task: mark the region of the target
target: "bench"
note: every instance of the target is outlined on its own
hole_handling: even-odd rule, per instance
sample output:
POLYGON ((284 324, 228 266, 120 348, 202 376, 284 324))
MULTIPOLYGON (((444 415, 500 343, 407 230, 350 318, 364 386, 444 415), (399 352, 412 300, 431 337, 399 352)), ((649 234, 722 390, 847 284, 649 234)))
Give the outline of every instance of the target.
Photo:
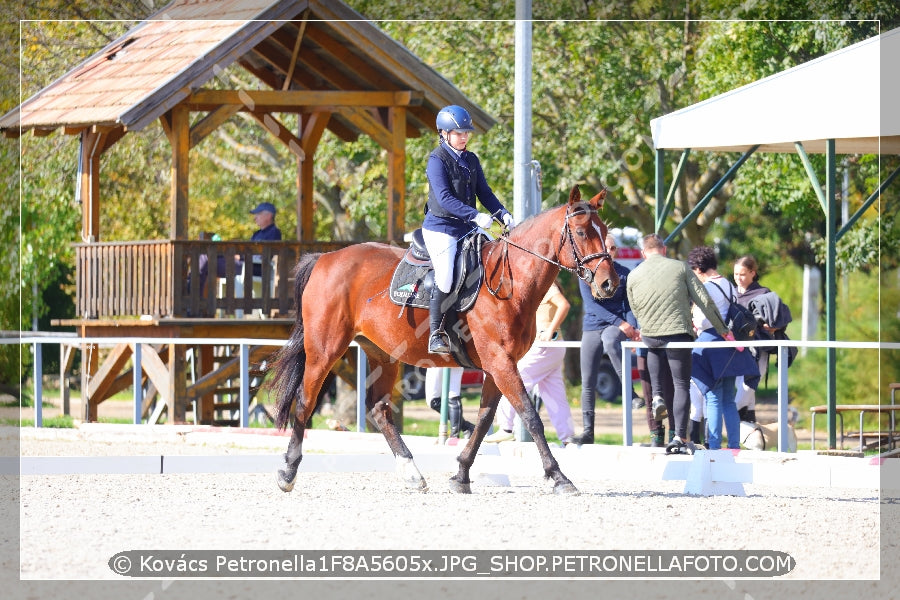
MULTIPOLYGON (((893 402, 894 389, 900 389, 900 384, 892 384, 892 403, 883 405, 875 404, 861 404, 835 405, 835 411, 840 425, 841 445, 843 447, 845 436, 843 418, 843 412, 859 411, 859 431, 854 433, 853 438, 858 436, 860 452, 867 448, 864 442, 866 437, 887 437, 889 449, 893 449, 897 436, 895 412, 900 410, 900 405, 893 402), (890 427, 887 431, 865 432, 863 420, 866 413, 890 414, 890 427)), ((817 414, 827 414, 827 405, 811 406, 811 448, 815 451, 815 419, 817 414)))

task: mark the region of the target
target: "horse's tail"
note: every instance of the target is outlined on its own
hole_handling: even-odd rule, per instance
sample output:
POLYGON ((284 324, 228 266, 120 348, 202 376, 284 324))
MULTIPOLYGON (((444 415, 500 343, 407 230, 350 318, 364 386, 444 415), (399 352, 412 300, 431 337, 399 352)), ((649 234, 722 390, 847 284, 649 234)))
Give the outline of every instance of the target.
POLYGON ((291 407, 295 397, 298 403, 303 402, 303 379, 306 361, 304 342, 304 329, 302 317, 302 296, 314 266, 321 255, 319 252, 303 255, 294 269, 296 320, 290 338, 278 353, 274 363, 274 375, 273 382, 277 396, 275 424, 280 429, 284 429, 288 423, 291 407))

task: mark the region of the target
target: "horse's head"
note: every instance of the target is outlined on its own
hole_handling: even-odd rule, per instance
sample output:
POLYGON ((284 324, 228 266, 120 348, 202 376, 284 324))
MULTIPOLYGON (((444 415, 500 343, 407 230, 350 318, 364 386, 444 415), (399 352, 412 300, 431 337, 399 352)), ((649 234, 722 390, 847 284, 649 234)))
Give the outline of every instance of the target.
POLYGON ((613 267, 613 262, 605 243, 608 230, 606 225, 598 215, 606 195, 606 189, 602 190, 587 202, 582 202, 579 186, 572 187, 566 209, 565 221, 563 227, 560 251, 560 262, 566 260, 566 253, 561 247, 566 244, 570 245, 571 251, 572 268, 577 275, 590 286, 593 296, 599 299, 610 298, 615 292, 619 283, 619 278, 613 267))

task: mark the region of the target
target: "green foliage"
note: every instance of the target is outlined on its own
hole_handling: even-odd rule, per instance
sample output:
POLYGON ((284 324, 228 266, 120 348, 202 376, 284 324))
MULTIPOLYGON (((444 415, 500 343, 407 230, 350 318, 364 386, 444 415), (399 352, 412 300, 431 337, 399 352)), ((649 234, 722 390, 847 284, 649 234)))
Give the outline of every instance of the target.
MULTIPOLYGON (((650 119, 782 70, 899 24, 900 8, 890 0, 808 2, 804 0, 741 2, 732 0, 605 3, 565 1, 533 6, 533 157, 543 165, 545 207, 562 201, 574 183, 588 196, 604 186, 610 191, 603 217, 612 225, 654 230, 654 159, 647 126, 650 119)), ((513 204, 513 139, 515 32, 513 3, 349 0, 350 5, 412 51, 496 119, 498 125, 472 141, 496 194, 510 209, 513 204)), ((81 212, 74 195, 78 138, 58 134, 0 141, 0 158, 5 166, 23 164, 21 184, 15 168, 2 173, 9 200, 0 211, 4 251, 0 257, 0 273, 13 283, 0 292, 0 328, 26 328, 37 305, 39 316, 60 311, 40 304, 41 286, 67 284, 60 265, 73 265, 72 243, 79 241, 81 212)), ((824 217, 807 175, 795 155, 754 156, 685 233, 682 251, 695 243, 716 243, 723 263, 743 253, 754 253, 764 265, 764 275, 791 272, 790 277, 770 277, 765 281, 793 306, 799 306, 797 265, 821 261, 824 217)), ((278 223, 289 240, 296 227, 296 159, 252 120, 238 114, 191 151, 189 237, 212 230, 226 239, 247 239, 255 226, 246 211, 259 201, 271 201, 279 208, 278 223)), ((82 19, 78 21, 24 21, 19 29, 3 24, 7 77, 0 79, 3 113, 45 86, 163 3, 143 0, 116 0, 101 6, 81 0, 51 1, 15 8, 23 19, 82 19), (13 87, 21 73, 21 91, 13 87)), ((126 136, 105 153, 102 166, 102 236, 110 241, 168 238, 170 144, 157 123, 126 136)), ((319 239, 379 239, 386 231, 386 164, 384 151, 366 137, 346 144, 327 132, 316 154, 316 234, 319 239)), ((839 272, 878 273, 898 265, 899 235, 895 193, 890 188, 839 243, 839 272)), ((666 231, 682 220, 736 157, 697 152, 692 155, 666 231)), ((424 169, 437 137, 430 131, 408 141, 406 223, 410 229, 421 221, 427 191, 424 169)), ((848 198, 851 215, 897 165, 893 158, 851 157, 841 167, 848 172, 848 198)), ((217 74, 206 86, 227 89, 256 87, 255 78, 234 65, 217 74)), ((0 346, 0 383, 19 378, 18 353, 0 346)), ((578 331, 578 294, 573 279, 560 277, 574 308, 569 323, 578 331)), ((298 130, 294 115, 275 115, 288 130, 298 130)), ((812 156, 814 168, 823 173, 823 157, 812 156)), ((878 297, 866 296, 866 310, 878 305, 878 297)), ((852 328, 840 332, 856 340, 859 332, 852 328)))
MULTIPOLYGON (((843 308, 836 322, 837 339, 859 341, 896 340, 900 331, 900 323, 897 316, 879 312, 878 297, 882 293, 881 278, 876 274, 853 273, 839 284, 839 299, 843 308)), ((874 404, 889 401, 887 383, 900 379, 900 362, 897 351, 861 349, 836 349, 836 399, 839 404, 874 404)), ((826 349, 808 349, 806 356, 798 356, 789 370, 790 403, 799 410, 802 424, 808 425, 809 407, 826 403, 827 395, 825 371, 826 349)), ((800 325, 798 314, 788 330, 791 339, 800 339, 800 325)), ((891 288, 893 310, 896 314, 898 296, 896 282, 891 288)), ((819 332, 824 331, 825 325, 823 319, 819 325, 819 332)), ((769 279, 763 283, 770 285, 773 281, 769 279)))

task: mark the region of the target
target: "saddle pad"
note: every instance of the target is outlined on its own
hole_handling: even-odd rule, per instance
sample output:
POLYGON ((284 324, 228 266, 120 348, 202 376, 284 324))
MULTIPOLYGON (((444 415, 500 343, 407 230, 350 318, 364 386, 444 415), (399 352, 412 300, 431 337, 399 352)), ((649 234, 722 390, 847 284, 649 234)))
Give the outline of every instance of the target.
MULTIPOLYGON (((433 284, 433 270, 429 263, 423 263, 414 259, 410 262, 409 249, 394 271, 389 289, 389 296, 392 302, 400 306, 429 309, 431 290, 433 284)), ((465 260, 466 254, 461 253, 463 260, 457 260, 457 273, 463 272, 463 279, 455 282, 455 288, 457 292, 457 300, 454 307, 458 312, 465 312, 473 306, 477 298, 483 277, 483 268, 478 260, 476 264, 471 260, 465 260)))
POLYGON ((415 265, 407 262, 405 255, 396 268, 392 277, 389 290, 389 295, 392 302, 398 305, 425 308, 429 307, 431 285, 426 285, 425 278, 431 279, 432 270, 429 264, 423 265, 415 265))

